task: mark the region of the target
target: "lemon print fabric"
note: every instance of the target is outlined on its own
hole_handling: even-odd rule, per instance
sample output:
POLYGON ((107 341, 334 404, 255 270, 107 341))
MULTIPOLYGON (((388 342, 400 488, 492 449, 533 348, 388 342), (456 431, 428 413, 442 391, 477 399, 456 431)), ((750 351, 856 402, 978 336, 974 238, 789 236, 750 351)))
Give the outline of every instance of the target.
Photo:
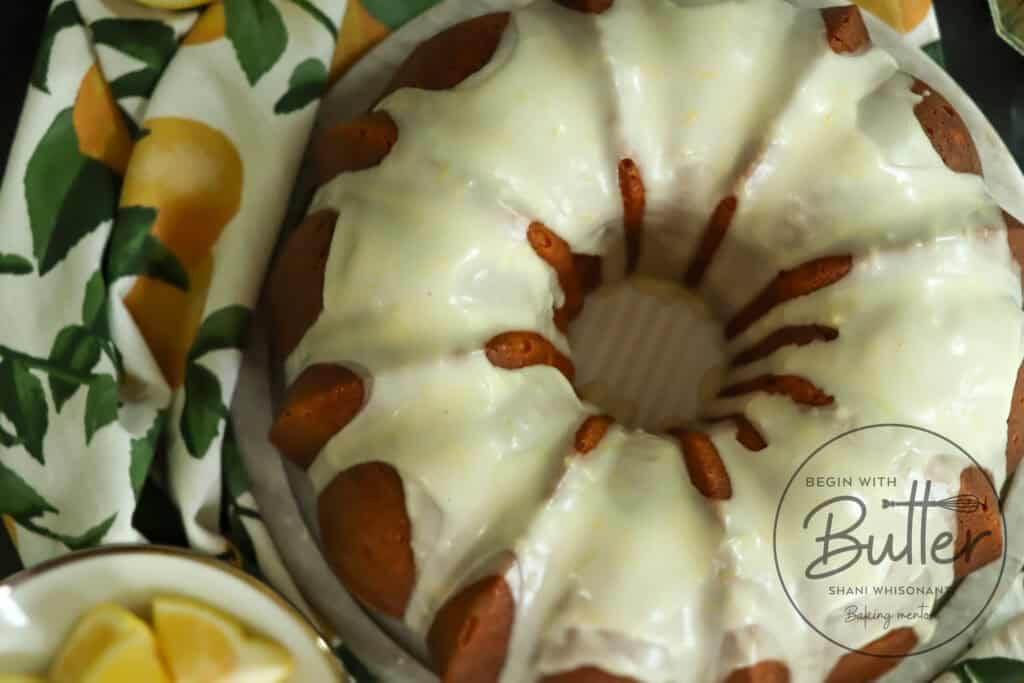
MULTIPOLYGON (((69 551, 109 542, 137 542, 142 539, 185 542, 210 554, 222 551, 226 532, 250 569, 260 562, 247 529, 261 526, 227 414, 252 311, 326 83, 346 0, 120 1, 52 0, 0 191, 0 396, 0 533, 14 541, 22 565, 32 565, 69 551), (154 463, 160 463, 160 485, 152 484, 154 463)), ((109 671, 144 656, 142 639, 109 660, 109 671)), ((256 644, 253 657, 267 651, 256 644)))
POLYGON ((172 255, 183 271, 185 281, 175 283, 145 275, 139 277, 125 299, 125 304, 138 325, 167 381, 173 388, 183 384, 185 359, 199 326, 214 266, 212 249, 224 228, 238 213, 243 187, 243 166, 236 147, 223 133, 197 121, 181 118, 158 118, 145 121, 143 126, 147 133, 135 147, 123 184, 120 200, 121 207, 140 207, 154 210, 150 234, 172 255))
POLYGON ((199 17, 188 33, 183 42, 184 46, 192 46, 206 44, 224 38, 226 33, 226 21, 223 2, 218 1, 208 6, 199 17))

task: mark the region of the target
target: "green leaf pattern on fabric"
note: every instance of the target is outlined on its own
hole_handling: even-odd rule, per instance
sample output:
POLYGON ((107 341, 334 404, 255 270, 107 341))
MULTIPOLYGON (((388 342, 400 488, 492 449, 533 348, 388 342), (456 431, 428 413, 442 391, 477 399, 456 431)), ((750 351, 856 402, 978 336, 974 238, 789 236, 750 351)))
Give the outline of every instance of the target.
MULTIPOLYGON (((100 340, 87 328, 79 325, 72 325, 64 328, 58 333, 48 358, 53 365, 70 369, 85 374, 89 373, 99 361, 101 354, 100 340)), ((60 412, 65 402, 73 396, 81 385, 76 382, 71 382, 56 375, 50 375, 49 380, 51 395, 56 411, 60 412)))
POLYGON ((274 110, 278 114, 285 114, 300 110, 318 99, 323 93, 328 81, 328 71, 323 62, 315 58, 311 58, 297 65, 289 80, 289 89, 276 104, 274 110))
POLYGON ((131 440, 130 453, 131 457, 129 475, 133 492, 136 500, 138 500, 153 461, 160 438, 167 421, 167 411, 161 411, 157 415, 149 429, 144 436, 131 440))
POLYGON ((285 51, 288 38, 287 30, 280 12, 270 0, 224 0, 226 25, 226 34, 232 43, 239 62, 250 84, 255 85, 278 61, 285 51))
POLYGON ((920 48, 934 61, 941 66, 945 68, 945 59, 941 41, 937 40, 924 45, 920 48))
POLYGON ((1019 683, 1024 680, 1024 662, 1018 660, 1002 657, 988 657, 990 658, 969 659, 957 664, 950 672, 957 676, 958 680, 962 683, 1019 683))
POLYGON ((90 384, 88 388, 85 413, 84 417, 86 444, 90 442, 97 431, 113 422, 117 419, 119 403, 117 381, 110 375, 98 375, 90 384))
POLYGON ((122 81, 116 89, 113 82, 111 86, 116 98, 130 95, 145 97, 150 95, 164 69, 177 49, 178 44, 173 31, 170 26, 158 21, 137 19, 102 19, 91 23, 90 29, 95 43, 113 48, 144 63, 146 68, 121 77, 114 82, 122 81), (131 87, 131 93, 123 93, 129 83, 131 87), (128 76, 133 77, 125 82, 128 76))
POLYGON ((33 238, 33 250, 38 263, 40 275, 44 275, 63 259, 73 246, 103 222, 112 218, 117 201, 117 183, 113 174, 106 166, 81 154, 73 122, 72 110, 68 108, 59 113, 36 148, 28 164, 24 181, 25 192, 33 238))
MULTIPOLYGON (((155 88, 160 76, 160 72, 150 68, 145 68, 122 75, 110 82, 111 91, 116 100, 128 97, 149 97, 155 88)), ((131 120, 131 117, 126 117, 126 120, 131 120)))
POLYGON ((218 310, 208 316, 201 325, 189 355, 191 360, 195 360, 212 351, 232 348, 239 349, 244 346, 251 318, 251 311, 244 306, 232 305, 218 310))
POLYGON ((19 439, 5 430, 1 425, 0 427, 0 446, 8 448, 14 447, 20 443, 19 439))
POLYGON ((27 529, 43 536, 59 542, 66 546, 70 550, 75 551, 95 546, 102 540, 116 519, 118 513, 114 513, 104 520, 79 536, 75 536, 58 533, 43 527, 29 520, 15 517, 19 523, 27 529))
POLYGON ((111 282, 121 277, 132 275, 145 275, 168 283, 180 289, 187 291, 189 287, 188 275, 174 254, 149 232, 157 215, 157 209, 146 207, 123 207, 118 212, 111 238, 111 245, 107 259, 107 279, 111 282))
POLYGON ((212 371, 197 363, 192 363, 187 367, 185 381, 185 401, 180 422, 180 429, 187 451, 192 457, 199 458, 204 457, 219 432, 221 420, 229 413, 223 402, 220 381, 212 371))
MULTIPOLYGON (((189 354, 189 361, 185 381, 185 402, 180 423, 181 432, 189 454, 197 458, 203 458, 220 430, 220 421, 230 413, 223 403, 220 383, 215 374, 195 361, 210 352, 227 349, 240 349, 244 346, 252 312, 244 306, 233 305, 222 308, 208 315, 201 325, 189 354)), ((225 439, 228 432, 225 426, 225 439)))
POLYGON ((33 272, 33 267, 31 262, 27 259, 18 255, 0 253, 0 275, 8 274, 9 275, 24 275, 33 272))
POLYGON ((225 434, 221 445, 222 465, 224 476, 224 484, 230 500, 235 501, 250 490, 250 481, 244 466, 240 447, 237 440, 233 423, 230 417, 225 421, 225 434))
POLYGON ((361 0, 362 4, 371 15, 379 21, 392 29, 396 29, 422 13, 437 4, 440 0, 361 0))
POLYGON ((97 270, 86 283, 82 307, 82 317, 83 325, 89 328, 101 330, 106 330, 105 320, 107 291, 102 271, 97 270))
POLYGON ((14 426, 18 440, 33 458, 41 464, 45 463, 43 448, 43 443, 48 427, 48 408, 42 384, 38 378, 34 376, 22 359, 0 350, 0 354, 4 358, 0 362, 0 411, 14 426))
POLYGON ((58 510, 41 497, 34 489, 12 470, 8 468, 0 460, 0 514, 8 514, 20 521, 30 519, 46 513, 57 513, 58 510))
POLYGON ((52 49, 58 33, 64 29, 81 24, 81 18, 73 0, 66 0, 55 5, 46 20, 30 82, 35 87, 44 92, 49 94, 48 75, 52 49))

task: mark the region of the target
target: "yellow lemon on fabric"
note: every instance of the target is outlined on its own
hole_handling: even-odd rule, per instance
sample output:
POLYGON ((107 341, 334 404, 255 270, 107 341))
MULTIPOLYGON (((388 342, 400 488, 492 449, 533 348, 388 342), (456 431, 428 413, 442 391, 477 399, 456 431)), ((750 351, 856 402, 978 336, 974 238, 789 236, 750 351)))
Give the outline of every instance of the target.
POLYGON ((217 129, 195 120, 176 117, 146 119, 143 125, 145 133, 136 145, 128 165, 120 201, 120 206, 142 206, 159 210, 151 232, 187 267, 193 265, 206 256, 226 225, 238 212, 242 194, 243 164, 233 142, 217 129))
POLYGON ((854 0, 856 4, 875 15, 897 30, 903 33, 909 32, 924 20, 932 5, 932 0, 854 0))
POLYGON ((102 604, 92 609, 78 622, 51 669, 49 677, 53 683, 126 683, 143 680, 163 683, 167 678, 157 653, 155 640, 147 624, 129 611, 116 605, 102 604))
POLYGON ((196 601, 177 597, 161 597, 153 601, 153 620, 159 648, 170 670, 175 683, 282 683, 292 674, 293 663, 289 654, 277 644, 255 638, 247 639, 242 627, 237 620, 196 601))
POLYGON ((227 224, 234 218, 240 208, 243 179, 243 165, 236 147, 223 133, 201 122, 186 118, 168 117, 148 119, 142 127, 148 132, 135 146, 125 176, 120 202, 122 207, 137 206, 155 208, 158 214, 150 231, 179 261, 190 278, 190 290, 184 292, 150 278, 140 277, 124 300, 170 386, 177 387, 182 384, 187 353, 199 327, 213 268, 212 248, 227 224))
POLYGON ((187 356, 201 323, 212 276, 214 262, 213 255, 208 253, 206 257, 195 265, 185 269, 191 286, 187 292, 163 281, 141 275, 124 299, 125 306, 131 313, 152 354, 170 387, 180 387, 184 380, 187 356))
POLYGON ((15 520, 9 515, 5 514, 0 516, 7 533, 16 548, 18 543, 17 532, 17 528, 15 520))
POLYGON ((197 45, 209 43, 224 37, 226 30, 226 21, 223 2, 216 2, 205 9, 198 19, 193 25, 186 37, 182 42, 183 45, 197 45))
POLYGON ((335 51, 331 63, 329 83, 333 84, 366 52, 385 37, 389 32, 389 28, 374 17, 367 11, 360 0, 349 0, 339 33, 335 51))
POLYGON ((84 76, 75 99, 72 118, 81 153, 104 164, 119 174, 124 174, 133 144, 130 134, 108 84, 98 66, 94 64, 84 76))
POLYGON ((209 4, 211 0, 136 0, 137 3, 150 7, 161 9, 169 9, 173 10, 193 8, 209 4))

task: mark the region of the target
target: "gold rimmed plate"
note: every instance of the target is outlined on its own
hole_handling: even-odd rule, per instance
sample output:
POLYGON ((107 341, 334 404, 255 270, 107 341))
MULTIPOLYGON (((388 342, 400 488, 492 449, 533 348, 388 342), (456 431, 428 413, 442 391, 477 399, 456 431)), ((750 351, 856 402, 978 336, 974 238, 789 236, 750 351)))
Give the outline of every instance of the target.
POLYGON ((177 595, 197 600, 239 619, 247 629, 281 644, 295 659, 295 672, 291 680, 307 683, 338 683, 350 680, 339 662, 311 624, 282 597, 254 578, 222 562, 186 550, 153 545, 115 545, 73 553, 20 572, 0 583, 0 673, 44 673, 79 618, 99 603, 115 603, 146 617, 150 602, 157 595, 177 595))

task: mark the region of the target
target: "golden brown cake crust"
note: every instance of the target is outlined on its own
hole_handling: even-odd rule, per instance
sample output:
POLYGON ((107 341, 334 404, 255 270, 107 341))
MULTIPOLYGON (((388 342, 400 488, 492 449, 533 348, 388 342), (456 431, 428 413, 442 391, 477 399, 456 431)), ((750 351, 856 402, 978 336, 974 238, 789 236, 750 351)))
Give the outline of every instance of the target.
POLYGON ((1003 545, 1002 523, 997 496, 987 475, 977 467, 970 467, 961 471, 959 495, 972 496, 980 502, 980 508, 976 510, 962 510, 957 512, 957 534, 954 546, 959 555, 954 562, 955 577, 960 578, 1002 557, 1003 545))
POLYGON ((922 96, 922 100, 914 108, 914 112, 936 151, 948 167, 956 172, 982 175, 982 165, 973 139, 965 123, 959 114, 947 100, 923 81, 915 80, 911 91, 922 96))
POLYGON ((317 364, 306 368, 289 388, 284 399, 284 404, 270 431, 269 439, 280 452, 301 467, 307 468, 330 439, 353 419, 363 405, 364 389, 362 379, 349 369, 339 365, 327 364, 317 364))
POLYGON ((776 306, 790 300, 806 295, 835 283, 847 275, 852 268, 853 260, 851 255, 840 255, 819 258, 802 264, 790 270, 780 272, 757 297, 735 315, 726 325, 725 334, 727 339, 732 339, 747 329, 776 306))
POLYGON ((736 354, 731 360, 731 365, 735 367, 749 364, 766 357, 783 347, 792 345, 801 346, 817 341, 832 341, 839 337, 839 331, 832 327, 815 324, 787 326, 774 331, 747 349, 736 354))
POLYGON ((339 474, 320 495, 318 502, 318 515, 325 556, 329 564, 350 593, 367 605, 383 614, 396 618, 403 616, 414 586, 416 572, 411 543, 411 525, 406 510, 404 490, 400 475, 390 464, 370 462, 352 467, 339 474))
POLYGON ((387 155, 398 139, 398 128, 391 116, 386 111, 373 111, 349 122, 339 123, 318 134, 316 141, 310 150, 319 185, 325 184, 341 173, 364 170, 378 165, 387 155))
POLYGON ((582 667, 571 671, 550 675, 543 678, 541 683, 641 683, 630 677, 614 675, 594 667, 582 667))
POLYGON ((678 438, 683 455, 686 468, 693 484, 705 497, 715 500, 726 500, 732 497, 731 480, 717 449, 707 434, 692 430, 680 429, 669 432, 678 438))
POLYGON ((510 588, 503 577, 492 576, 480 580, 463 589, 445 603, 438 612, 427 636, 428 646, 443 683, 496 683, 504 665, 515 615, 515 603, 510 588))
POLYGON ((690 289, 696 289, 700 284, 706 271, 723 240, 736 211, 738 204, 735 196, 730 196, 721 200, 714 210, 684 277, 684 282, 690 289))
POLYGON ((646 193, 640 170, 636 163, 630 159, 624 159, 619 163, 618 170, 619 185, 623 203, 623 218, 627 256, 626 273, 633 273, 637 266, 642 245, 643 224, 646 200, 646 193))
POLYGON ((838 54, 854 53, 871 44, 870 36, 863 19, 860 9, 856 5, 822 8, 821 13, 825 23, 827 40, 832 51, 838 54))
MULTIPOLYGON (((1018 370, 1007 422, 1007 473, 1013 473, 1024 455, 1024 362, 1018 370)), ((1003 215, 1007 230, 1007 239, 1012 256, 1024 272, 1024 226, 1005 210, 1003 215)))
POLYGON ((556 3, 569 9, 586 13, 597 14, 603 13, 613 6, 615 0, 555 0, 556 3))
POLYGON ((750 380, 742 381, 725 387, 720 391, 719 396, 725 398, 735 397, 750 393, 759 392, 786 396, 796 403, 811 406, 824 406, 831 405, 834 401, 834 397, 830 395, 805 378, 795 375, 769 375, 757 376, 750 380))
POLYGON ((268 285, 268 304, 270 316, 271 340, 275 354, 282 359, 291 353, 322 311, 323 301, 324 274, 338 216, 338 212, 331 210, 321 210, 309 215, 286 239, 270 275, 268 285))
POLYGON ((738 442, 750 451, 760 451, 767 447, 767 442, 761 434, 751 422, 742 414, 737 413, 720 416, 705 418, 705 421, 714 423, 716 422, 729 421, 733 422, 736 427, 736 432, 735 437, 738 442))
POLYGON ((734 671, 726 678, 724 683, 789 683, 790 677, 788 668, 783 662, 776 660, 765 660, 752 666, 734 671))
POLYGON ((504 12, 481 16, 455 25, 420 44, 399 68, 385 92, 386 95, 404 86, 430 90, 446 90, 454 87, 486 65, 492 58, 510 19, 510 15, 504 12))
POLYGON ((528 228, 527 239, 536 254, 551 266, 555 273, 564 296, 563 306, 554 311, 554 320, 557 327, 564 332, 568 329, 569 322, 577 316, 583 307, 583 292, 576 270, 575 260, 568 244, 540 222, 534 222, 528 228))
POLYGON ((876 679, 899 664, 902 657, 909 653, 917 644, 917 638, 912 628, 901 628, 892 631, 862 648, 857 652, 850 652, 840 658, 826 679, 825 683, 865 683, 876 679))
POLYGON ((575 372, 572 362, 566 357, 549 341, 537 333, 525 332, 509 332, 498 335, 490 340, 485 347, 486 355, 493 365, 506 369, 519 369, 536 365, 546 365, 557 368, 572 383, 575 372))
POLYGON ((610 426, 614 423, 614 419, 608 415, 593 415, 586 418, 577 431, 574 438, 574 448, 576 452, 582 455, 588 453, 598 446, 605 435, 610 426))

